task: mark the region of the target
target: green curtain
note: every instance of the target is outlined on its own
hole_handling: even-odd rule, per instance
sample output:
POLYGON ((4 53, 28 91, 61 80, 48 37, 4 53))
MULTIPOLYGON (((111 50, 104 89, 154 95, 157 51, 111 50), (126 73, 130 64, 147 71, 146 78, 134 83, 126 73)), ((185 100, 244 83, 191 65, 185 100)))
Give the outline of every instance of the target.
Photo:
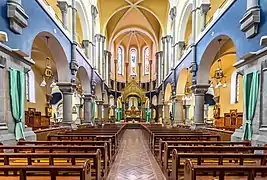
POLYGON ((246 120, 244 126, 244 131, 243 140, 251 140, 253 132, 252 131, 252 123, 255 112, 258 97, 259 85, 259 74, 258 72, 254 72, 244 76, 244 99, 246 116, 246 120))
POLYGON ((151 118, 151 112, 149 108, 146 108, 146 122, 149 123, 151 118))
POLYGON ((96 122, 95 121, 95 102, 92 102, 92 123, 96 122))
POLYGON ((14 132, 16 140, 23 139, 25 139, 24 131, 22 122, 22 118, 24 113, 24 95, 25 97, 24 90, 24 72, 18 71, 14 69, 11 69, 10 72, 10 89, 11 105, 12 115, 14 119, 15 123, 15 130, 14 132))
POLYGON ((117 119, 116 117, 117 121, 121 121, 122 119, 122 108, 117 108, 117 119))

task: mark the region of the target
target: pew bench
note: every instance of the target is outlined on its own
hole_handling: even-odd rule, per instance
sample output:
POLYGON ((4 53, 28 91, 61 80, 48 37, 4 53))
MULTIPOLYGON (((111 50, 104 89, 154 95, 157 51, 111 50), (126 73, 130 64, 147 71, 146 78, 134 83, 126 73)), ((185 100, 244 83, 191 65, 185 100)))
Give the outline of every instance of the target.
POLYGON ((248 153, 244 154, 236 153, 222 153, 218 154, 214 153, 179 153, 175 150, 174 149, 172 157, 171 168, 165 169, 163 170, 166 177, 171 176, 173 180, 175 179, 176 180, 184 174, 184 162, 186 159, 190 159, 193 164, 204 166, 222 166, 226 165, 234 167, 238 166, 249 165, 251 166, 266 165, 267 154, 252 154, 248 153))
POLYGON ((107 146, 107 143, 105 143, 104 146, 24 146, 20 145, 14 146, 0 146, 0 152, 15 153, 93 153, 98 151, 99 150, 100 150, 101 156, 101 161, 103 168, 104 166, 105 173, 108 173, 109 170, 111 165, 110 159, 107 146))
POLYGON ((2 179, 9 180, 29 180, 40 179, 59 180, 59 177, 61 177, 60 180, 92 180, 91 173, 91 166, 89 160, 88 160, 81 166, 54 166, 50 165, 48 166, 37 166, 33 165, 25 166, 19 166, 1 165, 0 167, 0 171, 6 172, 6 174, 0 174, 0 178, 2 179))
POLYGON ((162 160, 164 152, 166 151, 173 152, 168 150, 170 149, 168 148, 167 147, 172 146, 208 146, 227 146, 246 146, 250 147, 251 145, 252 144, 248 141, 244 142, 237 142, 219 141, 164 141, 161 139, 160 138, 159 145, 158 156, 156 159, 160 162, 162 163, 162 160), (165 147, 166 145, 166 148, 163 147, 165 147))
MULTIPOLYGON (((221 180, 232 180, 237 179, 235 180, 241 179, 255 180, 253 179, 261 180, 266 179, 266 177, 261 177, 262 174, 267 171, 267 167, 266 165, 248 166, 250 165, 238 166, 233 166, 229 165, 223 166, 218 166, 210 165, 206 166, 198 165, 194 165, 191 160, 187 159, 185 162, 184 169, 184 180, 193 180, 200 179, 201 175, 205 177, 203 179, 207 180, 211 180, 218 175, 218 179, 221 180), (257 173, 260 172, 260 174, 257 173)), ((171 179, 174 180, 178 180, 176 179, 171 179)))
MULTIPOLYGON (((98 151, 95 153, 0 153, 0 166, 18 166, 18 165, 27 167, 28 166, 64 166, 69 167, 83 165, 88 159, 91 166, 91 175, 93 179, 97 179, 98 180, 106 177, 107 176, 107 172, 101 164, 100 154, 100 150, 96 150, 98 151)), ((4 174, 7 175, 8 171, 5 171, 4 174)))

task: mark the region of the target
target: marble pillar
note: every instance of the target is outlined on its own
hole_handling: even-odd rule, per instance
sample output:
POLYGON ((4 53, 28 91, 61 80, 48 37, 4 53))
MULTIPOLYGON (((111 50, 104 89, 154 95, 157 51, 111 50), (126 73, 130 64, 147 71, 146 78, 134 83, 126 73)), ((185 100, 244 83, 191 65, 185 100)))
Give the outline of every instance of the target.
POLYGON ((109 104, 105 104, 103 105, 104 109, 104 122, 109 122, 109 104))
POLYGON ((194 120, 194 124, 196 128, 205 126, 204 117, 204 97, 207 91, 210 86, 209 84, 202 85, 198 84, 192 86, 192 90, 195 96, 195 103, 194 120))
POLYGON ((171 55, 172 61, 172 66, 170 67, 175 67, 176 59, 176 51, 175 46, 176 42, 175 44, 176 40, 176 18, 177 12, 176 7, 172 7, 170 11, 170 17, 172 21, 173 26, 172 27, 172 44, 171 42, 172 46, 172 57, 171 55))
POLYGON ((73 122, 72 117, 72 97, 75 86, 76 85, 68 82, 58 82, 57 85, 62 93, 63 95, 63 116, 62 125, 70 126, 73 122))
POLYGON ((58 0, 57 3, 57 5, 61 12, 62 23, 65 30, 66 29, 67 31, 67 19, 68 7, 68 3, 65 1, 58 0))
POLYGON ((160 81, 160 69, 161 65, 160 60, 160 52, 157 52, 155 56, 156 56, 156 72, 157 76, 156 81, 157 79, 156 83, 156 87, 160 87, 159 86, 161 82, 160 81))
POLYGON ((75 104, 77 112, 77 117, 75 121, 75 124, 79 125, 80 123, 81 125, 81 109, 82 105, 80 104, 75 104))
POLYGON ((166 64, 167 65, 166 62, 167 64, 166 59, 167 59, 166 56, 166 37, 163 37, 161 38, 163 50, 162 53, 163 51, 162 56, 162 63, 161 61, 163 69, 162 70, 162 82, 165 78, 165 74, 166 70, 165 69, 167 66, 164 65, 166 64))
POLYGON ((201 31, 204 31, 206 27, 206 20, 207 14, 211 7, 210 1, 209 0, 207 1, 202 1, 200 5, 201 22, 201 31))
POLYGON ((103 124, 103 101, 99 100, 101 101, 97 101, 98 114, 98 118, 96 124, 100 125, 103 124))
POLYGON ((83 123, 86 124, 94 122, 92 120, 92 116, 93 118, 92 113, 95 113, 93 112, 92 111, 92 107, 93 97, 95 97, 91 94, 85 94, 83 95, 84 103, 84 119, 83 123))
POLYGON ((102 76, 102 78, 105 82, 105 67, 106 69, 105 64, 105 43, 106 37, 105 36, 101 36, 101 56, 102 64, 102 68, 99 69, 101 69, 101 73, 100 73, 102 76))
POLYGON ((166 73, 165 71, 166 76, 167 76, 170 70, 171 64, 171 53, 172 55, 171 50, 172 37, 169 35, 167 36, 166 37, 166 47, 167 45, 166 54, 166 73))
POLYGON ((187 125, 191 125, 189 114, 190 110, 190 106, 192 105, 185 104, 184 106, 183 104, 184 110, 185 124, 187 125))
POLYGON ((98 15, 98 11, 96 6, 92 5, 91 6, 91 11, 92 21, 91 25, 92 24, 91 28, 92 34, 92 48, 93 46, 92 51, 92 65, 95 70, 96 68, 96 44, 95 29, 95 22, 96 18, 98 15))

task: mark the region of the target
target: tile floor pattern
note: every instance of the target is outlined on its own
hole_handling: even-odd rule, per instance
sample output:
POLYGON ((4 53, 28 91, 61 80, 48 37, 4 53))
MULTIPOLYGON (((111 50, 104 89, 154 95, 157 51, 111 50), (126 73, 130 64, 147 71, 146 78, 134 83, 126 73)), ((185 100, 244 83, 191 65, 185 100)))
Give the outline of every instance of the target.
POLYGON ((166 180, 161 170, 149 149, 147 142, 145 140, 141 130, 137 129, 127 129, 124 134, 121 146, 115 161, 111 169, 107 180, 166 180))

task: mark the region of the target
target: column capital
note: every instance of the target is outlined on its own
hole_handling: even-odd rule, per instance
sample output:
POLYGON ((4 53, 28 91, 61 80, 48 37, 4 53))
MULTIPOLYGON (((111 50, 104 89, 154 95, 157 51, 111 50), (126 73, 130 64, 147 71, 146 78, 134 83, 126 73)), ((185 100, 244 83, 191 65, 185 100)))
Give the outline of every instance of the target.
POLYGON ((118 62, 117 58, 116 60, 115 58, 114 63, 117 64, 118 62))
POLYGON ((107 56, 111 56, 111 52, 107 50, 104 50, 104 55, 107 56))
POLYGON ((83 99, 86 101, 92 101, 95 97, 96 96, 90 93, 85 93, 87 94, 83 94, 83 99))
POLYGON ((206 15, 209 10, 210 10, 211 6, 210 0, 202 0, 200 6, 200 11, 201 15, 206 15))
POLYGON ((177 44, 179 48, 184 49, 185 49, 185 42, 183 41, 178 41, 177 44))
POLYGON ((152 60, 149 60, 149 64, 151 65, 152 64, 152 60))
POLYGON ((88 48, 90 44, 90 41, 88 40, 83 40, 82 43, 82 48, 88 48))
POLYGON ((177 14, 176 6, 175 6, 171 8, 170 13, 171 14, 169 14, 171 19, 174 20, 177 14))
POLYGON ((95 36, 97 41, 100 42, 101 40, 102 35, 100 34, 96 34, 95 36))
POLYGON ((62 95, 67 94, 71 94, 69 95, 73 94, 74 90, 76 86, 75 84, 68 82, 58 82, 57 85, 62 93, 64 94, 62 95))
POLYGON ((101 36, 102 42, 104 43, 106 39, 106 37, 102 35, 101 36))
POLYGON ((208 90, 208 88, 211 86, 208 84, 195 84, 197 85, 192 85, 191 90, 192 88, 193 93, 196 95, 203 95, 204 96, 208 90))
POLYGON ((58 0, 57 2, 57 6, 61 11, 62 12, 67 12, 68 8, 68 6, 69 6, 67 1, 63 0, 58 0))
POLYGON ((98 14, 98 12, 97 7, 95 5, 91 5, 91 14, 94 20, 96 18, 98 14))

